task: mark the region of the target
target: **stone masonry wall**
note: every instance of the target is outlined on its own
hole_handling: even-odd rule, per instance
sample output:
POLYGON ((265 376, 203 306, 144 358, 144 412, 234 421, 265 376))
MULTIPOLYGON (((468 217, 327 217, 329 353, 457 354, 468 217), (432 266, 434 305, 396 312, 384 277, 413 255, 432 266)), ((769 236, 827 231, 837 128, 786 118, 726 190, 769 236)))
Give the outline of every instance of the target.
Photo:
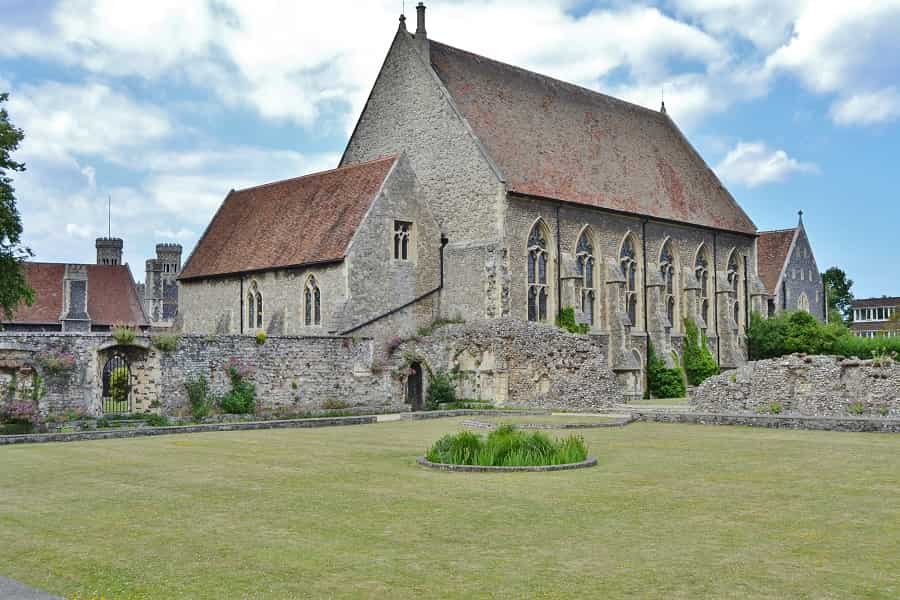
POLYGON ((624 400, 606 356, 607 342, 606 336, 570 334, 553 326, 507 318, 481 322, 446 325, 435 330, 431 335, 409 339, 394 350, 393 355, 395 361, 404 365, 419 362, 426 372, 446 371, 455 374, 458 398, 489 400, 500 406, 582 409, 603 408, 624 400))
POLYGON ((816 416, 837 416, 854 415, 884 417, 900 417, 900 363, 888 359, 881 363, 870 360, 844 359, 839 357, 790 355, 783 357, 747 363, 737 369, 709 379, 696 389, 690 400, 692 408, 698 411, 722 413, 733 412, 765 413, 780 409, 782 413, 816 416))
POLYGON ((44 382, 45 390, 39 401, 39 409, 45 415, 80 409, 95 416, 102 413, 102 373, 104 365, 114 355, 122 355, 129 361, 132 373, 132 410, 138 412, 152 411, 167 414, 185 414, 189 408, 184 382, 203 374, 209 381, 212 394, 223 394, 230 389, 227 370, 230 363, 249 368, 263 412, 301 413, 338 407, 361 408, 374 413, 403 408, 392 402, 393 382, 387 373, 371 371, 374 344, 373 340, 336 337, 272 337, 260 346, 249 336, 204 336, 188 335, 180 337, 177 349, 171 352, 161 352, 153 346, 150 338, 138 337, 133 344, 122 346, 105 334, 16 334, 0 333, 0 380, 10 379, 4 372, 5 364, 19 372, 25 367, 37 373, 44 382), (65 353, 75 357, 73 368, 53 373, 43 366, 41 356, 65 353))

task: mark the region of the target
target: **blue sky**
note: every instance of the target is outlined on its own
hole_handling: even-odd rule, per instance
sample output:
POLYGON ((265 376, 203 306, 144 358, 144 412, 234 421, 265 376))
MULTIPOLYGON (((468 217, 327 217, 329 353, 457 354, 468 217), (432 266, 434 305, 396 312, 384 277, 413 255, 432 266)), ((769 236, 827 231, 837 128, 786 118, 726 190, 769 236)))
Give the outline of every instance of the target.
MULTIPOLYGON (((138 280, 155 243, 179 241, 189 252, 228 190, 334 167, 394 34, 402 1, 353 3, 351 11, 332 3, 264 0, 164 0, 125 2, 118 0, 0 0, 0 90, 10 90, 9 113, 28 135, 17 156, 29 168, 15 179, 28 242, 40 261, 93 261, 93 238, 106 232, 106 198, 112 197, 112 234, 125 238, 126 258, 138 280)), ((893 178, 900 159, 900 0, 843 3, 739 0, 662 0, 652 3, 528 0, 430 0, 427 27, 432 38, 656 108, 663 89, 669 112, 761 230, 795 226, 800 208, 821 269, 841 265, 855 281, 856 296, 900 295, 900 204, 893 178)), ((407 13, 414 21, 413 0, 407 0, 407 13)))

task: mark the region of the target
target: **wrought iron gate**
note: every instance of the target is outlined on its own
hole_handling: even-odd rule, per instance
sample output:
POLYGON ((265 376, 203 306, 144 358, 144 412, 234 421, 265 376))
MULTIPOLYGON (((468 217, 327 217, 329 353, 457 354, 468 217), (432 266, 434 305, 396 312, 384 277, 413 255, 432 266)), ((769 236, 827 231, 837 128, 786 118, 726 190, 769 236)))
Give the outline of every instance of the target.
POLYGON ((122 413, 131 412, 132 373, 128 360, 122 354, 114 354, 105 364, 102 374, 102 408, 104 413, 122 413))

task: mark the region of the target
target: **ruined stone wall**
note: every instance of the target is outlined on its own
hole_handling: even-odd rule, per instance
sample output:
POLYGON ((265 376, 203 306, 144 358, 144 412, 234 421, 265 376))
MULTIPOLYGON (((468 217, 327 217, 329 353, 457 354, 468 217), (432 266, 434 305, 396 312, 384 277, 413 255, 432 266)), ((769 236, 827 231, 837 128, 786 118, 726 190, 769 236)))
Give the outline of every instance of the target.
POLYGON ((45 415, 62 413, 70 409, 81 410, 93 415, 102 415, 102 371, 108 359, 117 354, 127 359, 132 371, 132 411, 183 414, 189 409, 185 386, 186 380, 202 375, 209 379, 212 394, 224 394, 230 389, 228 366, 234 364, 250 370, 262 411, 301 413, 345 406, 375 412, 400 409, 392 400, 393 382, 388 373, 371 371, 375 343, 369 339, 330 337, 272 337, 261 345, 249 336, 180 336, 176 350, 164 353, 154 347, 150 338, 138 337, 133 344, 122 346, 104 334, 5 334, 0 334, 0 381, 10 382, 13 373, 34 372, 43 380, 44 391, 39 400, 40 411, 45 415), (41 356, 64 354, 75 358, 71 368, 55 373, 43 366, 41 356))
POLYGON ((693 410, 712 412, 749 412, 754 413, 777 412, 815 416, 900 416, 900 363, 887 359, 882 363, 870 360, 844 359, 839 357, 790 355, 783 357, 747 363, 737 369, 709 379, 695 390, 690 400, 693 410))
POLYGON ((580 409, 604 408, 624 400, 606 356, 607 338, 601 335, 573 335, 549 325, 530 323, 515 319, 498 319, 473 323, 446 325, 435 330, 430 336, 410 338, 393 351, 394 360, 405 366, 418 361, 426 372, 444 371, 454 374, 458 397, 485 400, 504 406, 580 409))
POLYGON ((452 101, 428 63, 406 33, 398 33, 343 157, 342 166, 406 151, 424 193, 428 205, 449 242, 445 252, 445 287, 441 296, 441 309, 445 317, 457 315, 470 320, 498 316, 499 293, 494 258, 501 250, 500 218, 504 197, 503 187, 472 133, 453 107, 452 101))

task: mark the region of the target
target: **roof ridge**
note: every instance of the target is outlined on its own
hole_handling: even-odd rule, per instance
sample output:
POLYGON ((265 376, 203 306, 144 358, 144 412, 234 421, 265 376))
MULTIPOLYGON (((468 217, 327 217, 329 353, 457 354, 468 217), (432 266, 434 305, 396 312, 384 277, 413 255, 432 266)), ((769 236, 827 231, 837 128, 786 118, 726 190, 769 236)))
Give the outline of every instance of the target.
POLYGON ((232 191, 239 192, 243 192, 252 190, 256 190, 267 187, 324 175, 341 171, 346 171, 384 161, 396 161, 400 154, 394 154, 381 157, 360 163, 356 163, 306 174, 300 176, 288 178, 239 189, 232 191))
POLYGON ((779 233, 794 232, 799 228, 797 226, 792 228, 788 228, 782 229, 772 230, 758 231, 759 235, 779 233))
POLYGON ((429 40, 430 45, 438 45, 465 54, 500 65, 525 74, 552 81, 599 98, 623 105, 628 108, 643 111, 662 119, 666 114, 656 110, 601 92, 548 75, 534 71, 509 63, 491 58, 486 56, 437 41, 429 40))

